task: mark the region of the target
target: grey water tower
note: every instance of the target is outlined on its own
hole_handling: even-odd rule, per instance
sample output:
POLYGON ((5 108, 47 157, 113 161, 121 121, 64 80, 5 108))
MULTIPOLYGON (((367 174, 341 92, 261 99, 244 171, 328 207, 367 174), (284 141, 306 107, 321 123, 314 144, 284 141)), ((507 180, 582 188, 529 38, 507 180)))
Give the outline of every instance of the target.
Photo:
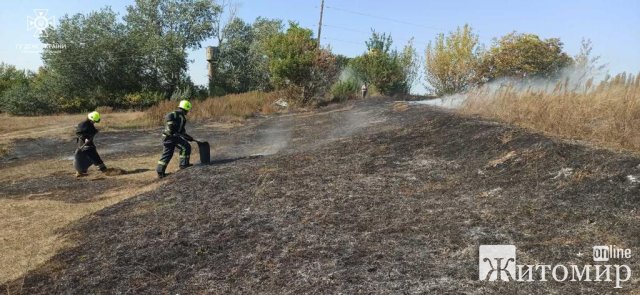
POLYGON ((209 92, 210 91, 211 92, 212 91, 211 86, 215 75, 216 65, 219 54, 219 48, 216 46, 209 46, 207 47, 206 48, 206 58, 208 65, 209 92))

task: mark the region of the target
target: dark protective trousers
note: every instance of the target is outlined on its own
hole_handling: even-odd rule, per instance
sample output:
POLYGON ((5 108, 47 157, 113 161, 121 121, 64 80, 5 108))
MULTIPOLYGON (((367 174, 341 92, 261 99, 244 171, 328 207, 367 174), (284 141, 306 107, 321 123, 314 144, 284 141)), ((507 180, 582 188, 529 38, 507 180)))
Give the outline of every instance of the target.
POLYGON ((173 155, 175 148, 178 147, 179 151, 180 164, 180 168, 185 168, 189 166, 189 162, 191 151, 191 146, 188 141, 183 138, 179 136, 166 136, 163 141, 164 150, 162 155, 158 163, 156 171, 159 173, 164 173, 173 155))
POLYGON ((97 152, 96 146, 91 142, 79 148, 76 152, 74 165, 77 171, 81 173, 86 173, 91 164, 95 165, 102 171, 106 170, 106 167, 102 160, 97 152))

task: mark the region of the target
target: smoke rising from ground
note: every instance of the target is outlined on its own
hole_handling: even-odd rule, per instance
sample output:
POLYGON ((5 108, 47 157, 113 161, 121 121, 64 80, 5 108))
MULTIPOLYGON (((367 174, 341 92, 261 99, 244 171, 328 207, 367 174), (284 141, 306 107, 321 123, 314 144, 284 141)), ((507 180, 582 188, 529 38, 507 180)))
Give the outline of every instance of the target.
POLYGON ((330 141, 350 136, 368 127, 385 121, 386 117, 378 110, 348 109, 350 110, 339 110, 316 114, 296 116, 283 116, 271 118, 260 126, 255 133, 235 144, 231 152, 233 156, 240 157, 259 155, 273 155, 287 150, 296 151, 301 151, 315 148, 330 141), (296 142, 296 138, 303 136, 308 132, 314 132, 314 141, 296 142), (313 127, 317 124, 326 124, 326 128, 318 131, 313 127))
POLYGON ((606 75, 596 72, 576 67, 569 67, 562 70, 559 77, 551 79, 549 78, 527 78, 523 79, 511 78, 500 78, 472 89, 468 91, 454 94, 434 99, 411 102, 414 104, 420 104, 436 106, 451 109, 457 109, 463 106, 466 100, 470 97, 475 97, 479 96, 489 99, 497 97, 500 92, 506 90, 517 93, 526 92, 534 92, 548 94, 558 91, 563 91, 571 93, 584 93, 593 90, 595 85, 606 78, 606 75))
POLYGON ((339 115, 335 117, 332 130, 331 131, 326 139, 334 139, 349 136, 366 127, 374 124, 384 122, 385 118, 376 112, 370 111, 358 111, 351 110, 339 113, 339 115))
POLYGON ((252 149, 251 155, 271 155, 279 152, 289 146, 291 139, 293 124, 289 118, 274 118, 263 129, 261 128, 257 136, 254 149, 252 149))

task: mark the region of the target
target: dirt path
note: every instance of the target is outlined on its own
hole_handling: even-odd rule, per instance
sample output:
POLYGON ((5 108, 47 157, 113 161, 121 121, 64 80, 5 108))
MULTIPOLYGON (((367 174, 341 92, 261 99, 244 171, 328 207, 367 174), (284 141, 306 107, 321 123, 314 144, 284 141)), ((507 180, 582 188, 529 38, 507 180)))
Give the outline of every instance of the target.
MULTIPOLYGON (((455 293, 482 294, 585 293, 592 294, 640 292, 638 246, 640 242, 640 184, 631 180, 640 176, 640 158, 566 143, 504 125, 455 115, 424 106, 374 101, 322 112, 251 120, 239 127, 197 129, 193 136, 211 140, 218 164, 181 171, 159 183, 159 188, 122 201, 65 226, 58 227, 55 232, 73 242, 42 265, 5 287, 30 293, 293 293, 455 293), (609 282, 586 282, 490 283, 478 281, 478 246, 484 244, 512 244, 518 247, 518 263, 594 264, 590 252, 593 245, 613 245, 632 249, 633 257, 625 262, 636 272, 620 291, 609 282)), ((0 198, 7 201, 26 199, 27 188, 16 188, 15 196, 0 198)), ((135 136, 143 141, 154 137, 151 132, 135 136)), ((142 184, 149 173, 134 174, 142 184)), ((88 182, 98 188, 109 180, 88 182)), ((30 198, 48 199, 52 197, 39 195, 30 198)), ((159 152, 149 153, 150 160, 159 152)))

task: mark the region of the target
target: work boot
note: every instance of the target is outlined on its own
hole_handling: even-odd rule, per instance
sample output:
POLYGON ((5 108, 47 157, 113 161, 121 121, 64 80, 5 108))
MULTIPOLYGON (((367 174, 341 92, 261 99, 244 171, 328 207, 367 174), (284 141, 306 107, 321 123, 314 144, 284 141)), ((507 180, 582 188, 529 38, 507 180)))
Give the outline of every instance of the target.
POLYGON ((84 177, 89 175, 85 172, 76 172, 75 176, 78 177, 84 177))
POLYGON ((102 164, 98 166, 99 170, 104 173, 104 171, 105 173, 107 169, 106 165, 102 164))
POLYGON ((159 162, 156 168, 156 173, 157 171, 158 178, 164 178, 166 175, 165 171, 166 169, 166 165, 164 165, 159 162))
POLYGON ((188 164, 178 167, 181 169, 185 169, 189 167, 193 166, 193 164, 187 163, 188 164))

